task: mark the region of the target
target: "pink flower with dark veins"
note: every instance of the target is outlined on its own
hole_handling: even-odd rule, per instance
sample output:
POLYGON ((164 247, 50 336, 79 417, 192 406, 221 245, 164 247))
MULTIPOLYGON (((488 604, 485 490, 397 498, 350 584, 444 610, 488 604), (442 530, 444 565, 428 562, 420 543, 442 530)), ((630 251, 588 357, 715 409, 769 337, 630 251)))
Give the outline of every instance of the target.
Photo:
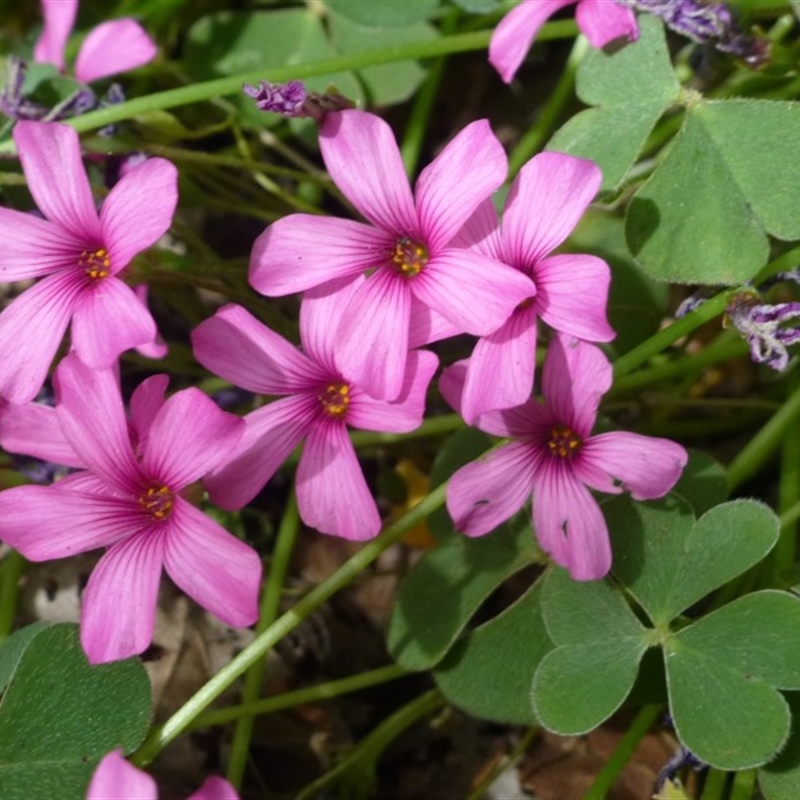
POLYGON ((259 322, 241 307, 228 304, 194 330, 192 337, 196 359, 212 372, 241 387, 260 394, 284 396, 246 415, 247 430, 232 459, 205 479, 212 500, 226 510, 240 508, 256 495, 300 442, 305 441, 295 477, 299 513, 304 522, 322 532, 353 540, 368 540, 380 532, 381 520, 347 432, 347 426, 374 431, 404 433, 419 427, 424 414, 426 390, 439 360, 428 351, 411 351, 405 361, 399 394, 393 402, 373 398, 353 379, 338 367, 334 356, 339 345, 336 330, 341 313, 369 280, 360 276, 343 287, 320 287, 305 294, 301 307, 300 328, 302 351, 259 322))
POLYGON ((584 254, 550 254, 568 238, 601 185, 601 171, 594 162, 559 153, 545 152, 534 157, 521 170, 510 189, 500 223, 491 200, 483 202, 456 240, 519 270, 533 281, 535 294, 518 306, 500 328, 479 340, 468 363, 461 405, 463 418, 471 425, 478 414, 520 405, 529 398, 533 389, 538 318, 557 330, 587 341, 608 342, 616 335, 607 322, 606 309, 610 279, 610 268, 601 258, 584 254))
POLYGON ((507 172, 506 154, 484 119, 465 127, 420 174, 413 196, 391 128, 377 116, 355 109, 327 114, 320 131, 320 147, 328 171, 339 189, 369 223, 294 213, 274 223, 256 240, 250 261, 250 281, 258 291, 270 297, 304 291, 336 279, 369 273, 344 309, 336 334, 335 360, 337 367, 371 396, 393 401, 402 390, 408 349, 460 331, 483 336, 498 328, 521 301, 532 294, 532 284, 523 274, 480 253, 452 245, 453 239, 476 208, 502 184, 507 172))
MULTIPOLYGON (((498 23, 491 39, 489 49, 489 61, 496 69, 505 83, 510 83, 541 28, 547 19, 563 7, 574 4, 576 0, 523 0, 498 23)), ((595 48, 601 48, 616 39, 624 37, 630 41, 638 39, 638 25, 631 9, 618 4, 613 0, 578 0, 576 11, 576 20, 581 31, 595 48)))
MULTIPOLYGON (((611 385, 611 366, 598 347, 559 333, 550 343, 543 371, 543 404, 532 399, 513 409, 489 412, 477 418, 477 427, 495 436, 510 437, 512 441, 457 470, 447 488, 447 508, 458 529, 470 537, 486 534, 520 510, 530 496, 533 502, 533 527, 540 546, 558 564, 568 569, 574 580, 600 580, 611 568, 611 551, 607 527, 600 508, 589 490, 616 494, 628 489, 636 500, 656 499, 668 493, 678 480, 688 459, 685 449, 672 441, 626 432, 612 432, 591 436, 600 401, 611 385)), ((442 378, 439 386, 449 403, 458 410, 463 376, 455 369, 442 378)))
POLYGON ((152 354, 158 353, 156 324, 144 303, 122 279, 123 272, 134 256, 156 242, 169 228, 177 201, 177 171, 169 161, 153 157, 128 172, 111 190, 98 213, 82 161, 78 136, 73 128, 57 123, 22 121, 16 124, 13 135, 29 188, 44 218, 0 207, 0 233, 4 241, 0 253, 0 282, 44 278, 11 302, 0 316, 0 395, 17 404, 32 400, 40 389, 63 336, 71 322, 72 346, 86 365, 99 369, 110 368, 125 349, 151 345, 152 354))
MULTIPOLYGON (((102 23, 89 32, 82 43, 74 67, 75 76, 82 84, 137 68, 151 61, 157 53, 156 45, 134 19, 123 18, 102 23)), ((44 23, 43 31, 34 48, 35 62, 54 64, 62 73, 65 69, 64 55, 67 41, 74 26, 78 8, 78 0, 41 0, 44 23)))
MULTIPOLYGON (((99 763, 93 775, 86 794, 86 800, 158 800, 158 791, 154 779, 148 774, 136 768, 122 756, 121 751, 115 749, 104 756, 99 763)), ((186 800, 239 800, 238 794, 229 782, 217 776, 209 776, 197 791, 188 796, 186 800)))
POLYGON ((188 502, 195 483, 227 459, 245 431, 243 420, 222 411, 196 388, 184 389, 165 400, 168 377, 160 374, 143 382, 132 395, 130 427, 113 370, 91 370, 72 353, 59 364, 55 376, 58 404, 55 410, 32 404, 28 413, 16 414, 14 424, 3 428, 3 443, 9 447, 60 460, 80 470, 48 486, 19 486, 0 492, 0 538, 33 562, 62 558, 102 547, 108 548, 91 574, 82 599, 81 642, 91 664, 126 658, 144 651, 152 639, 156 602, 162 567, 185 593, 228 625, 244 627, 257 621, 261 566, 258 554, 188 502), (61 432, 53 431, 54 416, 61 432))

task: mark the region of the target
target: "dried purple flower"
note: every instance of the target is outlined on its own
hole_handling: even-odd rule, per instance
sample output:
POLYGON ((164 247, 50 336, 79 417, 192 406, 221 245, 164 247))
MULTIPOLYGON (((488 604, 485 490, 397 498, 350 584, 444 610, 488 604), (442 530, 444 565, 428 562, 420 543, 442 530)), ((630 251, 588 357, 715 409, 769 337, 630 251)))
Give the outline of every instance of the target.
POLYGON ((273 84, 262 80, 257 88, 245 83, 241 89, 248 96, 254 99, 258 108, 262 111, 277 113, 287 117, 308 117, 321 124, 328 112, 353 108, 355 103, 331 89, 325 93, 308 92, 301 81, 291 81, 285 84, 273 84))
POLYGON ((662 19, 668 27, 698 43, 711 43, 719 50, 743 59, 747 64, 755 68, 764 65, 770 58, 770 44, 768 40, 747 35, 738 25, 725 2, 704 2, 704 0, 617 0, 618 4, 655 15, 662 19))
POLYGON ((16 120, 22 119, 31 120, 37 120, 43 118, 47 112, 47 108, 26 98, 22 93, 22 88, 25 78, 27 66, 23 60, 15 56, 9 56, 7 70, 9 78, 0 95, 0 109, 6 116, 16 120))

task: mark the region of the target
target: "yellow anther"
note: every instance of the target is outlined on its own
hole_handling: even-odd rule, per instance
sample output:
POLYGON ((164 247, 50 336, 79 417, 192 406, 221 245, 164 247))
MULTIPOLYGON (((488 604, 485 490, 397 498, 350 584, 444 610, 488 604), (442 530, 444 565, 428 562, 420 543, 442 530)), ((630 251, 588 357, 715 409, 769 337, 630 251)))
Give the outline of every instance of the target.
POLYGON ((419 243, 412 240, 405 236, 398 239, 395 245, 395 249, 391 255, 391 261, 400 273, 408 277, 414 277, 422 270, 427 263, 428 259, 428 252, 426 247, 419 243))
POLYGON ((332 417, 341 417, 346 413, 350 403, 350 389, 349 385, 342 383, 328 385, 318 396, 318 398, 326 414, 332 417))
POLYGON ((166 519, 171 514, 174 503, 174 496, 171 490, 165 485, 149 487, 138 499, 139 505, 157 521, 166 519))
POLYGON ((567 459, 572 457, 582 444, 581 438, 576 434, 567 425, 559 424, 552 428, 549 439, 547 443, 548 448, 553 456, 562 459, 567 459))
POLYGON ((108 277, 111 265, 108 251, 104 248, 99 248, 94 250, 84 250, 81 254, 78 260, 78 266, 83 269, 88 277, 92 279, 100 279, 108 277))

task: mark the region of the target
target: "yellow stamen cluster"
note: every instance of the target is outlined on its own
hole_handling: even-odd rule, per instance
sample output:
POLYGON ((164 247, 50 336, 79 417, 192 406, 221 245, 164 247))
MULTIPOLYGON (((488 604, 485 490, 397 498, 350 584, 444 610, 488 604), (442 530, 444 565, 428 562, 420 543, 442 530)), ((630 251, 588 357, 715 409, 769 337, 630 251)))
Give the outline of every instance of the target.
POLYGON ((427 263, 428 259, 428 252, 425 246, 405 236, 398 239, 391 257, 392 263, 400 273, 408 277, 414 277, 422 270, 427 263))
POLYGON ((547 445, 552 456, 562 459, 567 459, 572 457, 577 451, 582 443, 581 438, 576 434, 567 425, 559 424, 552 428, 547 445))
POLYGON ((331 417, 337 418, 342 416, 346 413, 350 403, 350 389, 349 385, 342 383, 328 385, 325 390, 317 396, 326 414, 331 417))
POLYGON ((165 485, 149 487, 138 499, 140 506, 153 517, 154 520, 160 521, 168 518, 172 511, 174 503, 174 496, 171 490, 165 485))
POLYGON ((84 269, 88 277, 92 279, 100 279, 108 277, 110 273, 110 258, 108 252, 105 248, 99 248, 95 250, 84 250, 81 254, 78 261, 78 266, 84 269))

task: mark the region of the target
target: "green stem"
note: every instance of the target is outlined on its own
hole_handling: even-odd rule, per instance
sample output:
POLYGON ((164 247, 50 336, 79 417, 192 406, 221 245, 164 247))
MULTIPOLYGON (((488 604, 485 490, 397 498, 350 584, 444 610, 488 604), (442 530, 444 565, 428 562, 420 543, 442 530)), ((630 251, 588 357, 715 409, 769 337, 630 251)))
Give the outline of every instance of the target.
POLYGON ((414 724, 428 716, 443 704, 444 700, 439 689, 432 689, 411 701, 382 722, 372 731, 330 771, 317 780, 305 787, 297 796, 297 800, 309 800, 322 796, 322 790, 332 784, 347 771, 352 771, 354 788, 363 789, 374 780, 375 766, 382 753, 402 733, 414 724), (363 781, 358 785, 356 776, 361 777, 363 781))
MULTIPOLYGON (((410 178, 415 174, 422 146, 429 122, 434 103, 436 99, 447 59, 441 55, 428 67, 428 74, 417 93, 413 104, 400 150, 406 172, 410 178)), ((449 9, 442 23, 441 29, 443 34, 448 35, 453 33, 462 14, 456 5, 449 9)))
MULTIPOLYGON (((297 538, 299 523, 296 495, 293 490, 290 494, 278 532, 268 579, 261 602, 260 615, 256 630, 257 635, 263 633, 276 619, 293 549, 297 538)), ((238 720, 234 733, 227 774, 228 779, 233 786, 240 789, 249 751, 254 719, 251 714, 238 720)), ((254 703, 259 697, 266 666, 266 652, 247 672, 245 676, 242 700, 245 705, 254 703)))
POLYGON ((385 550, 401 539, 403 535, 444 503, 446 488, 445 483, 435 489, 398 521, 390 525, 377 537, 356 553, 332 575, 313 589, 291 609, 280 617, 237 656, 214 676, 170 718, 162 725, 154 729, 133 757, 133 763, 139 766, 147 765, 162 748, 185 730, 200 713, 204 710, 272 647, 333 595, 353 581, 385 550))
POLYGON ((722 770, 716 768, 712 768, 707 772, 701 796, 701 800, 720 800, 725 797, 725 785, 727 781, 728 773, 722 770))
MULTIPOLYGON (((784 513, 800 501, 800 420, 795 419, 788 424, 782 441, 778 507, 779 512, 784 513)), ((795 522, 781 527, 780 537, 770 557, 771 566, 770 585, 778 585, 782 573, 794 564, 796 557, 797 526, 795 522)), ((800 388, 800 374, 795 370, 789 377, 788 385, 793 390, 800 388)))
POLYGON ((660 382, 673 379, 714 364, 748 354, 748 346, 740 337, 732 341, 726 336, 723 341, 709 345, 696 353, 663 364, 659 364, 639 371, 633 374, 622 377, 615 381, 613 388, 613 395, 640 389, 660 382))
POLYGON ((6 639, 14 629, 18 597, 19 581, 24 571, 26 562, 22 555, 17 550, 11 550, 0 567, 0 642, 6 639))
POLYGON ((485 778, 480 781, 477 786, 472 787, 472 791, 467 800, 483 800, 486 796, 489 788, 499 776, 503 772, 513 767, 526 752, 536 736, 543 730, 537 726, 532 726, 520 740, 511 753, 500 761, 495 768, 490 771, 485 778))
POLYGON ((400 666, 392 664, 388 666, 345 678, 251 702, 203 713, 190 725, 188 729, 201 729, 234 721, 272 713, 297 705, 314 703, 357 691, 406 676, 410 673, 400 666))
POLYGON ((639 345, 617 359, 614 363, 614 374, 615 380, 627 374, 637 367, 664 350, 680 338, 690 333, 707 322, 724 312, 731 290, 724 290, 708 300, 691 312, 667 326, 639 345))
POLYGON ((462 428, 465 424, 462 418, 457 414, 449 414, 427 419, 415 430, 405 434, 380 433, 368 431, 350 431, 350 437, 354 447, 358 449, 374 446, 393 444, 419 438, 424 438, 453 432, 462 428))
POLYGON ((530 127, 517 144, 509 157, 509 179, 513 178, 519 170, 533 155, 539 151, 562 115, 565 107, 573 97, 576 71, 578 66, 589 48, 588 40, 582 35, 577 37, 562 73, 553 91, 539 113, 534 124, 530 127))
POLYGON ((664 708, 660 705, 647 705, 642 708, 625 733, 611 756, 584 795, 584 800, 603 800, 609 792, 625 766, 630 760, 637 746, 663 712, 664 708))
POLYGON ((728 488, 731 493, 754 474, 781 445, 791 424, 800 416, 800 387, 794 390, 788 399, 744 447, 728 466, 727 473, 728 488))
POLYGON ((730 794, 730 800, 752 800, 755 793, 757 773, 755 769, 737 771, 734 776, 730 794))

